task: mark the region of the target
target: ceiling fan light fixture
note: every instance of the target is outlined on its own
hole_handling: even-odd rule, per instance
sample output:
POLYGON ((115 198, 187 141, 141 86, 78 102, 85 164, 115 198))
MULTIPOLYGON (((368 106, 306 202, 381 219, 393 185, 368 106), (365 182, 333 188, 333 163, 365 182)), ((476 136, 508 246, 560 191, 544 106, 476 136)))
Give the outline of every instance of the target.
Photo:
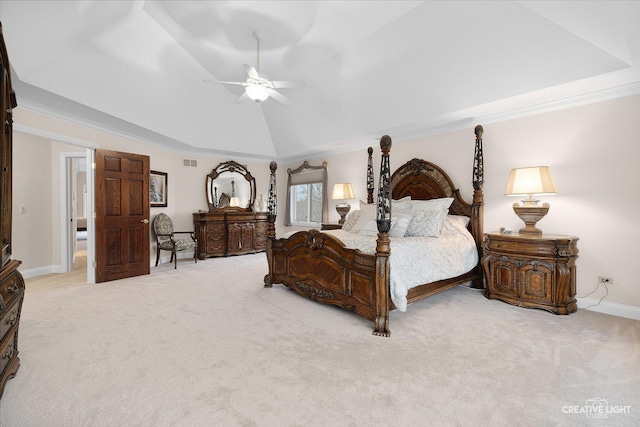
POLYGON ((245 90, 248 97, 252 100, 256 102, 260 102, 266 100, 272 92, 272 89, 267 87, 263 85, 259 85, 253 84, 255 85, 250 85, 246 86, 245 90))

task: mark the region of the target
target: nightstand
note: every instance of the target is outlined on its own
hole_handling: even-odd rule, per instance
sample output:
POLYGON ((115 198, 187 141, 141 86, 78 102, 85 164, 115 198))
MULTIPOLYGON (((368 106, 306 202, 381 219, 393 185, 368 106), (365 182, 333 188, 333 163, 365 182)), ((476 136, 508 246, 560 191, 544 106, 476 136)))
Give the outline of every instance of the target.
POLYGON ((578 257, 577 236, 551 235, 529 236, 517 234, 503 234, 495 232, 484 234, 482 266, 486 282, 485 298, 497 299, 522 307, 543 309, 556 314, 569 314, 577 311, 576 295, 576 269, 575 262, 578 257))
POLYGON ((321 230, 331 230, 342 229, 342 225, 341 224, 333 223, 322 223, 321 230))

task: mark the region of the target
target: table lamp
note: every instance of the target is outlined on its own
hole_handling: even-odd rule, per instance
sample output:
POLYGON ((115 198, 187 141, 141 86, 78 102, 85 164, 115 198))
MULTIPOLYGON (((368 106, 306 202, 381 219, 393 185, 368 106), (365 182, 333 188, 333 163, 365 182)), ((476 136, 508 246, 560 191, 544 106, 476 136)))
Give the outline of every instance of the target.
POLYGON ((520 219, 524 221, 525 227, 520 229, 519 233, 532 236, 541 235, 542 231, 534 225, 548 213, 550 205, 548 203, 538 204, 539 200, 533 198, 533 195, 550 195, 557 194, 557 190, 550 171, 550 168, 546 166, 538 166, 534 167, 529 167, 512 169, 509 178, 505 192, 505 195, 514 196, 529 196, 522 200, 522 206, 514 202, 513 209, 520 219))
MULTIPOLYGON (((334 184, 332 194, 332 200, 342 200, 355 199, 355 196, 352 187, 351 183, 341 183, 337 184, 334 184)), ((340 220, 338 222, 339 225, 343 225, 345 221, 346 215, 349 213, 351 206, 345 202, 341 202, 336 205, 337 211, 340 216, 340 220)))

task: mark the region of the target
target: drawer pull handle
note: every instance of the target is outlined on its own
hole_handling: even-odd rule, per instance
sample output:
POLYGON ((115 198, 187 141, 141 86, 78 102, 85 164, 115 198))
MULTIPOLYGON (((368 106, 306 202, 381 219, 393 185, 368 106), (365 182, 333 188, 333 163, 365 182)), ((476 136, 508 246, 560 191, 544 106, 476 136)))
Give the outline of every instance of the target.
POLYGON ((7 285, 5 289, 14 293, 16 293, 19 291, 19 287, 17 285, 15 281, 12 281, 10 285, 7 285))
POLYGON ((17 319, 17 309, 14 309, 11 314, 11 317, 7 319, 6 324, 12 326, 16 323, 17 319))
POLYGON ((12 358, 14 354, 14 344, 12 341, 8 346, 7 351, 5 351, 2 355, 2 359, 12 358))

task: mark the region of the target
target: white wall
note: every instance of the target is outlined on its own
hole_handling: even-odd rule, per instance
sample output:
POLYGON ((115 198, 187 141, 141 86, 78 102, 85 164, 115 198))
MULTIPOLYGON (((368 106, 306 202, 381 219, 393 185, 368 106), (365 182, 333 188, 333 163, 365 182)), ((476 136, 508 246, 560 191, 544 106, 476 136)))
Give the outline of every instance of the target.
MULTIPOLYGON (((640 273, 640 231, 638 215, 640 208, 640 173, 638 169, 640 124, 640 95, 496 123, 484 123, 485 197, 485 232, 505 227, 517 230, 523 225, 511 208, 514 199, 503 195, 510 168, 542 164, 550 166, 560 194, 542 199, 551 204, 550 212, 538 225, 545 233, 570 234, 580 237, 579 246, 577 295, 583 296, 595 288, 598 274, 613 277, 614 281, 604 302, 640 307, 640 292, 636 284, 640 273)), ((207 207, 204 194, 205 176, 219 163, 230 159, 179 154, 30 112, 17 109, 15 115, 16 123, 66 135, 93 143, 102 148, 150 155, 152 169, 169 173, 169 207, 152 209, 152 216, 164 211, 175 219, 176 228, 191 229, 191 213, 207 207), (183 158, 198 160, 198 168, 182 167, 183 158)), ((14 151, 14 258, 23 260, 25 268, 37 268, 45 262, 55 263, 53 254, 48 261, 42 261, 43 253, 56 252, 56 223, 45 220, 59 212, 59 191, 54 183, 57 159, 42 160, 42 153, 23 148, 34 141, 17 133, 14 151), (44 194, 37 186, 42 186, 41 175, 45 176, 50 170, 53 175, 50 195, 44 194), (31 209, 21 217, 17 210, 23 204, 36 206, 43 212, 31 209), (44 227, 50 227, 54 236, 49 237, 44 227)), ((392 170, 414 157, 430 160, 445 169, 466 199, 470 201, 474 142, 473 128, 406 142, 395 141, 391 151, 392 170)), ((329 187, 338 182, 352 182, 358 199, 366 199, 366 147, 359 151, 328 157, 308 158, 313 165, 328 161, 329 187)), ((278 234, 282 235, 286 192, 286 168, 299 166, 300 161, 278 166, 278 234)), ((269 169, 267 162, 246 164, 256 178, 258 194, 267 192, 269 169)), ((376 179, 379 172, 379 147, 372 141, 376 179)), ((335 223, 338 219, 334 202, 330 202, 330 219, 335 223)), ((599 299, 605 292, 599 292, 589 297, 599 299)), ((351 201, 353 208, 357 208, 357 201, 351 201)))
MULTIPOLYGON (((513 211, 512 204, 520 200, 503 195, 510 169, 517 167, 541 165, 549 165, 560 194, 542 198, 552 206, 549 214, 537 224, 545 234, 566 234, 578 236, 579 258, 577 262, 577 296, 583 296, 595 289, 598 275, 614 277, 614 282, 605 301, 640 308, 640 289, 637 285, 640 274, 640 145, 640 95, 629 97, 497 123, 481 123, 484 127, 485 202, 484 219, 485 233, 507 227, 517 232, 524 225, 513 211)), ((414 157, 429 160, 444 168, 467 201, 471 201, 473 191, 471 186, 475 136, 473 128, 401 143, 394 142, 391 152, 392 171, 414 157)), ((357 152, 323 158, 309 159, 313 165, 326 159, 328 163, 330 189, 336 182, 352 182, 357 198, 366 200, 366 149, 357 152)), ((279 175, 279 194, 286 194, 286 167, 298 167, 298 163, 284 166, 285 175, 279 175)), ((377 182, 379 171, 379 146, 374 146, 374 170, 377 182)), ((330 211, 331 220, 336 223, 339 217, 335 210, 335 203, 331 202, 330 211)), ((606 293, 602 288, 588 298, 597 300, 606 293)), ((280 203, 280 209, 284 209, 284 196, 280 203)), ((280 231, 284 229, 279 221, 280 231)))

